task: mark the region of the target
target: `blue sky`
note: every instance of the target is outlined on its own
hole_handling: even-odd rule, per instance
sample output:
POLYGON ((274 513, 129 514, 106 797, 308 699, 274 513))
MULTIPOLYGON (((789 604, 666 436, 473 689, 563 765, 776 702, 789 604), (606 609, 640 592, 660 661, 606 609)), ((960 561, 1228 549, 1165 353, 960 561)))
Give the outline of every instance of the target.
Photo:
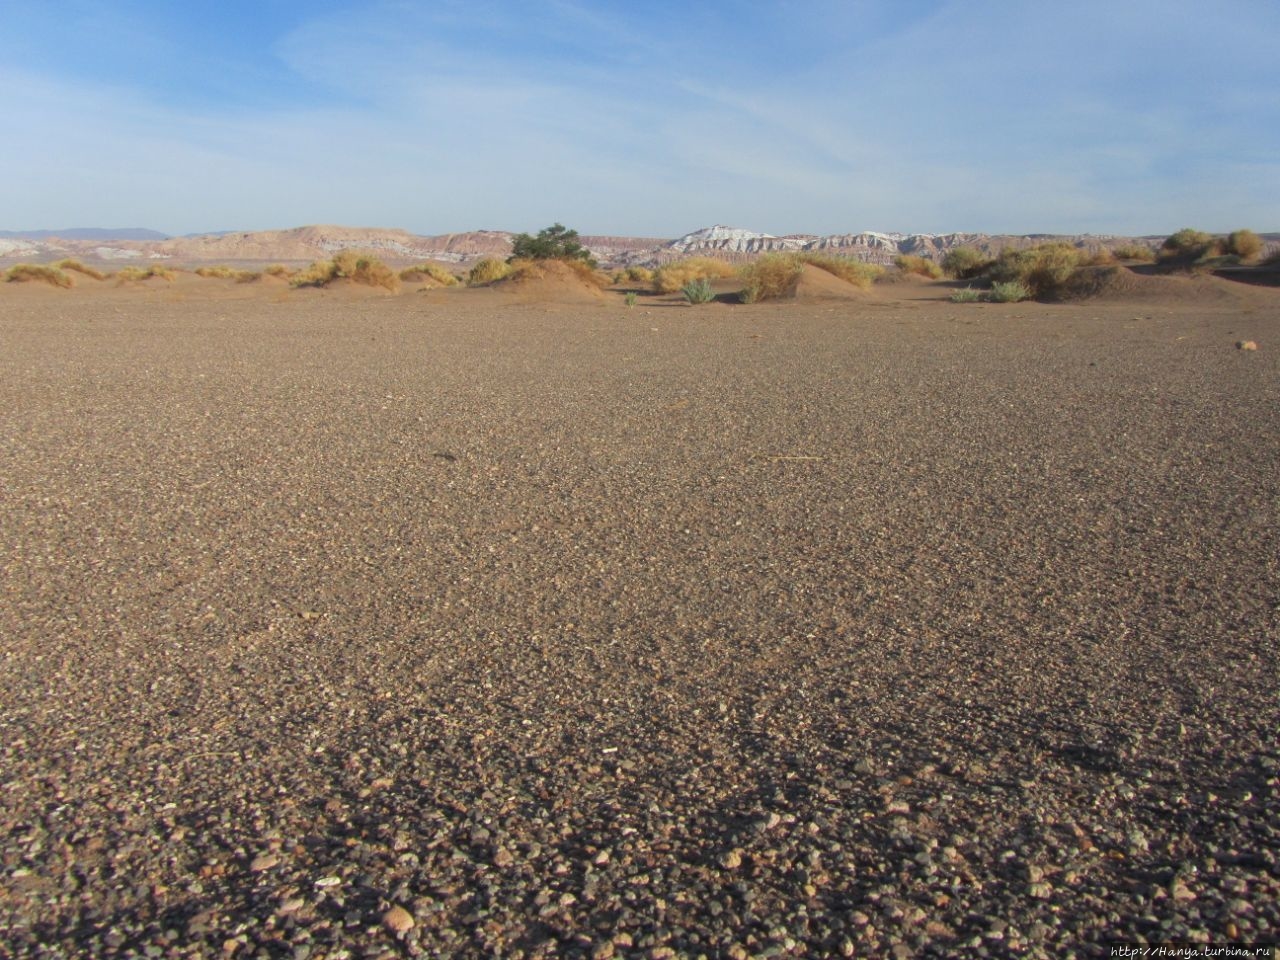
POLYGON ((405 0, 183 3, 178 0, 0 0, 0 84, 6 92, 0 229, 143 225, 171 233, 282 228, 313 223, 399 227, 426 234, 487 228, 533 230, 559 220, 586 232, 672 237, 717 222, 774 233, 875 231, 1168 233, 1177 228, 1280 230, 1280 5, 1273 0, 1078 0, 1069 4, 1021 0, 778 0, 774 2, 588 2, 584 0, 405 0))

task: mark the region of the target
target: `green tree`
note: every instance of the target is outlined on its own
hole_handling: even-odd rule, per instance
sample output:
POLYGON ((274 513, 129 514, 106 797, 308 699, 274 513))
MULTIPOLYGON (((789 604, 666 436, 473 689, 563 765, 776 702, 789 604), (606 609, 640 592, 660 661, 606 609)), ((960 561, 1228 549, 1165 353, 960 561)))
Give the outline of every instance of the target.
POLYGON ((540 230, 536 237, 523 233, 516 235, 513 239, 513 250, 510 260, 522 259, 539 260, 555 259, 570 260, 582 260, 594 266, 595 262, 589 251, 578 242, 578 234, 576 230, 570 229, 556 222, 553 226, 540 230))

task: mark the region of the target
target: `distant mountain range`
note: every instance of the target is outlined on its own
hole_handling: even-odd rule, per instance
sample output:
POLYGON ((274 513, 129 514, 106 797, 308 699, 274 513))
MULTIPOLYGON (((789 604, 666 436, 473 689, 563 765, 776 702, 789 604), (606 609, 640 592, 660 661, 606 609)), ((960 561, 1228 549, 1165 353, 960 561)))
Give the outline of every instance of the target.
POLYGON ((169 235, 145 228, 69 228, 62 230, 0 231, 0 239, 21 240, 48 240, 54 238, 70 240, 99 241, 119 240, 132 241, 155 241, 168 239, 169 235))
MULTIPOLYGON (((160 260, 175 263, 293 262, 326 259, 343 248, 369 250, 391 262, 427 261, 465 265, 485 257, 508 257, 514 234, 507 231, 484 230, 424 237, 400 229, 308 226, 283 230, 213 233, 175 237, 140 228, 117 230, 90 228, 54 231, 0 232, 0 259, 48 261, 68 257, 99 261, 160 260)), ((1093 252, 1134 243, 1157 247, 1164 237, 1093 235, 996 235, 979 233, 913 234, 866 232, 822 236, 804 234, 779 236, 715 224, 674 239, 583 235, 580 239, 604 266, 657 265, 687 256, 706 255, 740 263, 770 252, 821 251, 886 265, 904 253, 937 260, 957 246, 971 246, 988 253, 1056 240, 1093 252)), ((1263 234, 1270 249, 1280 248, 1280 234, 1263 234)))

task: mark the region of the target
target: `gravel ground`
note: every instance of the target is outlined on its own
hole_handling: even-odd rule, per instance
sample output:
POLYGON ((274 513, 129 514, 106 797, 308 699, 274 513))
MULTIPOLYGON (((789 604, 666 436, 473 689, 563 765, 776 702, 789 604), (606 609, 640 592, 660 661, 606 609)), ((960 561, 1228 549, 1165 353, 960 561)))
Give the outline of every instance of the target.
POLYGON ((9 957, 459 957, 1094 956, 1111 940, 1274 940, 1280 920, 1280 310, 904 303, 860 306, 497 308, 458 297, 172 303, 53 295, 0 301, 0 768, 0 943, 9 957))

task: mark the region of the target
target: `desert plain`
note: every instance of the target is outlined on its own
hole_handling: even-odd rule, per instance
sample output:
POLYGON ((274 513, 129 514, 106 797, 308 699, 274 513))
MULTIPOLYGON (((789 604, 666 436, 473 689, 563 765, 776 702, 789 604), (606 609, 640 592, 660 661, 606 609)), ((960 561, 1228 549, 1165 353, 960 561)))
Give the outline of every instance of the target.
POLYGON ((1280 908, 1280 290, 1200 277, 1061 303, 951 304, 948 284, 907 280, 853 296, 691 307, 673 297, 453 290, 292 289, 269 278, 247 285, 188 276, 123 285, 0 284, 0 937, 10 957, 562 957, 1097 956, 1112 942, 1275 941, 1280 908))

